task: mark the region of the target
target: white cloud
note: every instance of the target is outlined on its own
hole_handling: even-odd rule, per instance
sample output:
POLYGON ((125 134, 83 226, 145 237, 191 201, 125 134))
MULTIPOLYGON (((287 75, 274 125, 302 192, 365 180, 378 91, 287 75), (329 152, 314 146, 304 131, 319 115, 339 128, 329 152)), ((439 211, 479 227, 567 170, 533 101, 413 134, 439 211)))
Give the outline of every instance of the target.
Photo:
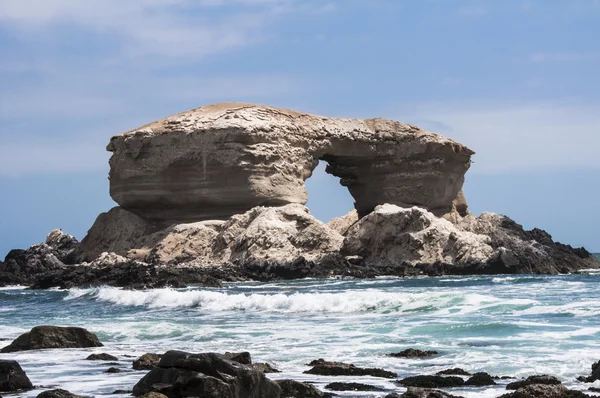
POLYGON ((538 103, 524 104, 483 104, 473 103, 451 104, 427 104, 414 107, 412 112, 402 112, 398 119, 416 124, 465 144, 477 152, 471 173, 497 173, 517 171, 533 171, 583 167, 600 169, 600 158, 598 150, 600 146, 600 115, 597 104, 563 103, 538 103))

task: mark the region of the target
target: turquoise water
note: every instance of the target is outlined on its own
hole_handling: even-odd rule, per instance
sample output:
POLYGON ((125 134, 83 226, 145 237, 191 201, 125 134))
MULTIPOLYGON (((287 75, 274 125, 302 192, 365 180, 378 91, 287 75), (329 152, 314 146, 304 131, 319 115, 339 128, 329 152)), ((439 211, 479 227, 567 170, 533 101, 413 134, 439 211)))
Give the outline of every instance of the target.
MULTIPOLYGON (((0 359, 17 359, 36 385, 59 386, 73 392, 95 396, 128 396, 111 394, 114 390, 131 388, 146 372, 131 370, 131 360, 144 353, 177 349, 198 352, 251 351, 254 362, 269 362, 283 372, 267 376, 315 382, 320 387, 334 380, 364 382, 400 392, 404 390, 390 381, 368 377, 321 377, 303 374, 306 363, 318 357, 395 371, 402 377, 418 374, 429 374, 450 367, 461 367, 471 372, 486 371, 493 375, 524 376, 543 373, 555 374, 572 388, 585 389, 590 386, 575 382, 576 375, 589 374, 591 363, 600 360, 600 273, 563 276, 493 276, 352 280, 304 280, 275 283, 238 283, 215 289, 196 288, 129 291, 112 288, 31 291, 16 287, 0 289, 0 339, 0 347, 6 345, 21 333, 41 324, 82 326, 97 334, 106 347, 93 349, 49 350, 0 354, 0 359), (107 352, 121 357, 119 366, 127 371, 117 374, 103 374, 104 370, 113 365, 83 360, 92 352, 107 352), (422 360, 393 358, 385 355, 408 347, 439 350, 440 356, 422 360)), ((504 393, 504 385, 485 388, 453 389, 455 394, 467 397, 496 397, 504 393)), ((379 397, 384 393, 340 393, 344 396, 379 397)), ((15 396, 24 397, 35 396, 42 388, 32 392, 15 396)))

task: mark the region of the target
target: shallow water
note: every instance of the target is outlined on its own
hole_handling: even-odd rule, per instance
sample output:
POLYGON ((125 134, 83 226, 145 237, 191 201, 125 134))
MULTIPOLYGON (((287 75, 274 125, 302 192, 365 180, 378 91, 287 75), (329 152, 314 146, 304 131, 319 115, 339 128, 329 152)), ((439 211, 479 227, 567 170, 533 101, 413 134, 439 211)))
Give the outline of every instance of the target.
MULTIPOLYGON (((354 280, 306 280, 272 283, 236 283, 217 289, 198 288, 133 291, 109 288, 31 291, 16 287, 0 289, 0 339, 0 347, 34 326, 44 324, 84 327, 97 334, 106 347, 89 349, 49 350, 0 354, 0 359, 17 359, 35 385, 59 386, 72 392, 94 396, 128 396, 110 393, 119 389, 129 390, 146 372, 130 370, 133 359, 146 352, 162 352, 173 349, 201 352, 250 351, 254 362, 269 362, 283 372, 267 376, 313 382, 320 388, 332 381, 350 381, 368 383, 388 389, 386 393, 340 393, 341 396, 381 397, 392 391, 405 391, 390 380, 367 377, 320 377, 301 373, 309 368, 303 364, 317 358, 348 362, 361 366, 378 367, 397 372, 400 378, 418 374, 429 374, 451 367, 461 367, 470 372, 485 371, 493 375, 524 376, 545 373, 556 375, 570 388, 585 389, 591 386, 574 381, 576 376, 589 373, 591 363, 600 360, 600 273, 563 276, 491 276, 354 280), (118 366, 126 371, 118 374, 103 373, 111 364, 83 359, 93 352, 107 352, 122 358, 118 366), (441 355, 426 359, 404 359, 385 356, 409 347, 438 350, 441 355)), ((496 387, 452 389, 453 394, 468 397, 497 397, 503 394, 506 381, 496 387)), ((32 397, 44 389, 30 392, 3 396, 32 397)))

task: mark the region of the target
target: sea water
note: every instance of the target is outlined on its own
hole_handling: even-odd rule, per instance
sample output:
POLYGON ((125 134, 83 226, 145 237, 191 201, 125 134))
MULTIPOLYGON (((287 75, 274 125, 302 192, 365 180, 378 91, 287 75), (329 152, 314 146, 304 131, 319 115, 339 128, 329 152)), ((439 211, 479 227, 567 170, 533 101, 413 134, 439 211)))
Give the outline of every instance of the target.
MULTIPOLYGON (((400 378, 421 374, 432 374, 443 369, 460 367, 470 372, 486 371, 492 375, 522 377, 537 374, 556 374, 569 388, 586 389, 591 386, 574 381, 577 375, 590 375, 590 365, 600 359, 600 273, 561 276, 504 275, 490 276, 356 279, 309 279, 269 283, 248 282, 227 284, 220 288, 164 289, 133 291, 109 287, 62 290, 28 290, 18 287, 0 289, 0 346, 7 345, 20 334, 38 325, 82 326, 97 334, 106 347, 85 349, 62 349, 27 351, 0 355, 0 359, 16 359, 37 387, 35 391, 3 396, 34 397, 44 389, 60 387, 82 395, 124 397, 128 394, 111 394, 116 390, 129 390, 147 372, 131 370, 132 360, 147 352, 161 353, 172 349, 200 352, 250 351, 254 362, 268 362, 282 372, 267 376, 274 379, 288 378, 315 383, 320 388, 333 381, 347 381, 371 384, 386 389, 386 393, 338 393, 345 397, 381 397, 392 391, 406 391, 391 380, 369 377, 325 377, 303 374, 310 368, 304 364, 318 358, 352 363, 358 366, 377 367, 396 372, 400 378), (386 356, 407 348, 436 350, 440 355, 423 359, 406 359, 386 356), (118 364, 85 360, 89 353, 107 352, 121 358, 118 364), (110 366, 121 367, 123 372, 115 374, 103 373, 110 366)), ((453 394, 468 397, 497 397, 504 393, 507 381, 498 381, 500 385, 492 387, 451 389, 453 394)))

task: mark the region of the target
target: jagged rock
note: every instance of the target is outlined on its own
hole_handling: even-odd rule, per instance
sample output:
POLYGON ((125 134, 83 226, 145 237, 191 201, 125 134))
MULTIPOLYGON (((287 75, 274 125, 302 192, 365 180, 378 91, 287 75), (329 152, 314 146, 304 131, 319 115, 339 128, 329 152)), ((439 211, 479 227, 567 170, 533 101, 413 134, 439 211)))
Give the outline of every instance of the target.
POLYGON ((471 374, 461 368, 451 368, 453 369, 448 369, 437 372, 436 375, 454 375, 471 376, 471 374))
POLYGON ((357 222, 359 218, 356 209, 350 210, 350 212, 343 216, 331 219, 327 224, 327 226, 337 232, 341 235, 344 235, 349 228, 356 222, 357 222))
POLYGON ((205 106, 166 118, 112 138, 107 149, 113 153, 110 162, 110 189, 112 198, 123 207, 149 220, 155 220, 166 225, 209 219, 224 219, 257 206, 277 206, 293 203, 305 204, 308 199, 304 184, 321 159, 328 161, 327 172, 339 177, 354 198, 359 215, 368 214, 377 204, 420 205, 440 214, 449 212, 462 187, 464 176, 470 165, 471 150, 451 140, 410 125, 383 119, 343 119, 329 118, 258 105, 227 103, 205 106))
POLYGON ((133 395, 138 396, 152 392, 162 393, 172 398, 195 396, 211 396, 227 398, 279 398, 281 394, 281 388, 275 383, 266 378, 263 373, 249 366, 227 359, 222 354, 209 353, 193 354, 180 351, 169 351, 162 356, 157 368, 156 366, 133 387, 133 395))
POLYGON ((157 366, 162 356, 158 354, 152 353, 147 353, 133 361, 133 370, 150 370, 157 366))
POLYGON ((404 265, 410 267, 445 264, 458 269, 485 262, 492 257, 493 250, 489 243, 489 237, 459 230, 454 224, 427 211, 419 207, 405 208, 393 205, 386 204, 376 207, 374 211, 361 219, 347 230, 341 254, 362 256, 366 265, 379 267, 404 265))
POLYGON ((525 387, 529 385, 537 384, 552 385, 558 385, 562 382, 555 377, 547 375, 533 375, 535 376, 530 376, 523 380, 511 383, 509 383, 506 387, 507 390, 516 390, 525 387))
POLYGON ((404 350, 396 353, 391 353, 388 355, 394 357, 415 358, 429 357, 432 356, 436 355, 439 353, 437 351, 429 350, 422 350, 409 348, 409 349, 404 350))
POLYGON ((251 365, 253 368, 258 370, 262 372, 263 373, 281 373, 281 372, 270 365, 271 364, 265 363, 256 363, 251 365))
POLYGON ((84 396, 82 396, 74 394, 66 390, 62 389, 53 389, 55 390, 50 390, 42 392, 43 393, 38 394, 36 398, 87 398, 84 396))
POLYGON ((322 359, 319 359, 307 364, 313 368, 303 373, 309 374, 331 376, 370 376, 386 378, 393 378, 398 377, 396 373, 377 368, 365 368, 357 367, 352 364, 348 364, 340 362, 334 362, 326 361, 322 359))
POLYGON ((55 348, 76 348, 99 347, 103 346, 96 335, 83 328, 76 327, 40 326, 36 326, 16 339, 9 345, 3 348, 0 352, 5 353, 28 350, 55 348))
POLYGON ((597 362, 591 365, 592 372, 591 376, 582 376, 578 377, 578 380, 584 382, 592 383, 596 381, 596 380, 600 380, 600 361, 597 362))
POLYGON ((15 391, 32 389, 33 385, 17 361, 11 360, 0 360, 0 392, 15 392, 15 391))
POLYGON ((324 393, 319 390, 312 384, 308 383, 304 383, 288 379, 283 380, 277 380, 276 382, 282 390, 281 398, 322 398, 331 397, 331 394, 324 393))
POLYGON ((465 383, 465 385, 470 386, 483 386, 496 385, 496 383, 493 379, 488 373, 482 372, 478 372, 471 376, 465 383))
POLYGON ((86 360, 106 361, 118 361, 119 359, 118 357, 105 353, 99 353, 97 354, 92 354, 87 357, 86 360))
POLYGON ((227 352, 222 355, 225 359, 226 359, 240 363, 246 365, 250 365, 252 364, 251 355, 249 352, 237 352, 239 353, 231 352, 227 352))
POLYGON ((334 382, 326 385, 325 388, 334 391, 385 391, 385 389, 367 384, 350 382, 334 382))
POLYGON ((513 392, 502 395, 498 398, 591 398, 590 396, 580 391, 570 390, 561 385, 533 384, 517 390, 513 392))
POLYGON ((459 387, 464 385, 464 381, 461 377, 451 376, 445 377, 434 375, 420 375, 405 378, 398 381, 399 384, 409 387, 434 388, 438 388, 459 387))
POLYGON ((78 240, 74 236, 65 233, 60 229, 55 229, 48 234, 46 238, 45 244, 49 246, 53 250, 53 254, 57 257, 57 259, 66 264, 75 264, 78 260, 78 256, 80 244, 78 240))
POLYGON ((19 276, 27 279, 34 275, 51 270, 60 269, 66 265, 57 258, 53 250, 49 245, 43 243, 34 245, 26 250, 16 249, 11 251, 6 255, 3 266, 0 271, 19 276))
POLYGON ((423 388, 413 387, 408 387, 408 390, 404 394, 392 396, 392 393, 384 398, 463 398, 458 396, 457 396, 441 391, 423 388))

